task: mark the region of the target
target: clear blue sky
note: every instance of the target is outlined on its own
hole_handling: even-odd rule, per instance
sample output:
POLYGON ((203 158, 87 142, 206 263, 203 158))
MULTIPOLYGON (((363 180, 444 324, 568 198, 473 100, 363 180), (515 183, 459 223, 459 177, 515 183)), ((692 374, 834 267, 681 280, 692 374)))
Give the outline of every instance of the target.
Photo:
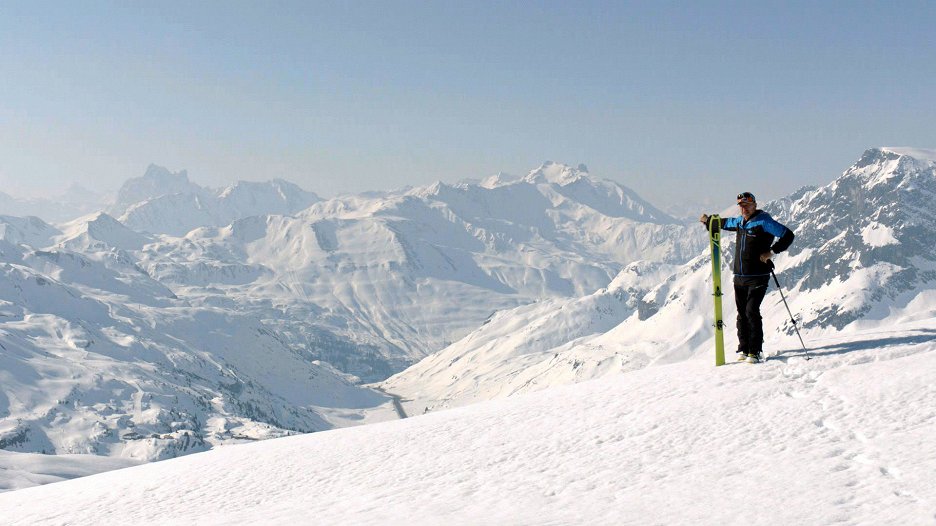
POLYGON ((285 178, 323 195, 486 176, 501 171, 521 175, 548 159, 571 164, 586 163, 593 174, 620 181, 660 206, 675 201, 730 203, 734 193, 748 189, 765 198, 782 196, 805 184, 826 184, 872 146, 936 147, 936 2, 482 2, 478 1, 366 2, 3 2, 0 7, 0 189, 12 193, 56 191, 73 180, 100 191, 114 191, 124 179, 141 175, 150 162, 188 172, 201 185, 220 186, 237 179, 285 178))

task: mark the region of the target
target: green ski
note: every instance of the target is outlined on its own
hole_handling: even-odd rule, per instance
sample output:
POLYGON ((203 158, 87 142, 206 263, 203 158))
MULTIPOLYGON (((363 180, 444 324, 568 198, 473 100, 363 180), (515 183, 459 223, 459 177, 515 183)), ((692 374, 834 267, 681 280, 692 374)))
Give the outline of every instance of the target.
POLYGON ((709 219, 709 231, 712 262, 714 297, 715 326, 715 365, 720 366, 725 364, 724 346, 724 339, 722 311, 722 297, 721 276, 720 272, 721 266, 721 256, 720 237, 721 221, 719 215, 712 215, 709 219))

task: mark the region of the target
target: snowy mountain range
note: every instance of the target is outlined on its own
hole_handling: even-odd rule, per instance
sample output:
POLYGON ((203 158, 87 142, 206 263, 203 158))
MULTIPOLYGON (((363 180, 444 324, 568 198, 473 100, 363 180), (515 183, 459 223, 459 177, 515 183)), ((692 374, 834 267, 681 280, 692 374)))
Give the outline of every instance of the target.
MULTIPOLYGON (((501 312, 463 339, 382 383, 382 387, 405 398, 408 413, 419 413, 628 371, 655 363, 665 363, 713 352, 711 265, 707 249, 681 267, 637 262, 627 267, 607 287, 585 297, 556 299, 501 312)), ((839 178, 822 188, 805 188, 761 207, 796 232, 797 238, 790 250, 776 258, 779 275, 800 326, 818 336, 851 327, 869 327, 936 318, 936 215, 936 151, 882 148, 869 150, 839 178)), ((787 355, 800 346, 774 284, 764 301, 765 347, 769 354, 787 355)), ((726 349, 737 347, 733 327, 735 311, 730 292, 725 300, 726 349)), ((725 268, 730 270, 734 239, 724 236, 725 268)), ((703 227, 697 225, 693 235, 706 238, 703 227)))
MULTIPOLYGON (((379 387, 401 398, 410 415, 706 356, 711 353, 711 292, 707 237, 699 224, 681 224, 620 185, 590 176, 585 168, 547 163, 521 179, 507 176, 321 200, 281 182, 239 184, 216 192, 192 185, 185 174, 152 167, 121 190, 121 205, 54 226, 35 218, 0 216, 0 448, 12 455, 86 453, 125 459, 156 460, 228 444, 396 418, 391 396, 359 384, 387 379, 379 387)), ((936 317, 932 239, 936 238, 932 212, 936 193, 936 153, 884 147, 870 150, 838 179, 824 187, 803 189, 763 207, 798 233, 792 249, 776 259, 781 280, 808 340, 850 331, 925 322, 936 317)), ((764 302, 767 349, 784 361, 799 347, 776 290, 764 302)), ((727 347, 733 347, 731 295, 726 298, 727 347)))
POLYGON ((140 251, 137 259, 150 275, 185 297, 204 303, 235 304, 267 321, 298 346, 315 348, 316 357, 369 381, 381 379, 470 332, 494 312, 550 297, 570 297, 589 293, 607 284, 623 265, 636 260, 683 262, 701 249, 704 241, 686 234, 687 229, 618 184, 591 177, 581 170, 549 162, 522 179, 490 178, 479 183, 437 184, 397 192, 341 197, 319 202, 292 216, 270 215, 248 217, 223 227, 198 228, 180 238, 164 237, 140 251))
POLYGON ((296 213, 321 200, 318 196, 286 181, 251 182, 240 181, 222 189, 209 189, 190 182, 186 171, 173 173, 162 167, 150 165, 143 177, 129 180, 120 188, 116 202, 108 211, 132 230, 181 236, 196 228, 211 226, 219 227, 227 225, 236 220, 259 215, 273 214, 288 215, 296 213))
POLYGON ((704 242, 685 235, 688 229, 620 185, 592 177, 585 170, 548 162, 524 178, 495 177, 474 183, 443 184, 321 201, 285 182, 241 183, 214 192, 190 183, 186 175, 151 166, 143 177, 126 182, 111 213, 97 212, 54 226, 35 218, 0 217, 0 360, 0 449, 17 453, 98 454, 140 460, 161 459, 229 443, 319 430, 396 417, 389 396, 357 385, 362 381, 380 380, 467 333, 497 311, 550 298, 577 297, 604 286, 629 261, 650 259, 675 264, 698 252, 704 242))

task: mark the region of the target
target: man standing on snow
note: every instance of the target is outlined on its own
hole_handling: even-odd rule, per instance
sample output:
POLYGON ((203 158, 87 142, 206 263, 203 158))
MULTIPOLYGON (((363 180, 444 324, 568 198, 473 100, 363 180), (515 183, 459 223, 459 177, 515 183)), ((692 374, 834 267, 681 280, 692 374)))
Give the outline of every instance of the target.
MULTIPOLYGON (((749 192, 743 192, 736 197, 742 215, 738 217, 721 218, 721 229, 737 232, 733 269, 734 277, 734 286, 737 310, 738 360, 756 364, 762 357, 763 332, 760 305, 767 291, 772 265, 771 256, 787 249, 794 239, 794 234, 790 229, 774 220, 769 214, 757 208, 755 196, 749 192)), ((703 214, 699 220, 709 228, 709 215, 703 214)))

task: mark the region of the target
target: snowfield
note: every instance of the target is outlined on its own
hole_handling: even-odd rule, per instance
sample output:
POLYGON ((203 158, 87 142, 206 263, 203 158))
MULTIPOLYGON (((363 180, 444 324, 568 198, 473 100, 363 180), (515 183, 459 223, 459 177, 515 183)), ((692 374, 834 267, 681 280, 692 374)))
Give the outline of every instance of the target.
POLYGON ((884 330, 878 329, 811 341, 814 359, 806 361, 793 346, 761 366, 736 363, 715 369, 711 355, 616 376, 402 420, 241 445, 0 495, 0 513, 7 524, 275 524, 288 522, 334 524, 930 524, 936 521, 936 440, 936 323, 929 320, 884 330))

